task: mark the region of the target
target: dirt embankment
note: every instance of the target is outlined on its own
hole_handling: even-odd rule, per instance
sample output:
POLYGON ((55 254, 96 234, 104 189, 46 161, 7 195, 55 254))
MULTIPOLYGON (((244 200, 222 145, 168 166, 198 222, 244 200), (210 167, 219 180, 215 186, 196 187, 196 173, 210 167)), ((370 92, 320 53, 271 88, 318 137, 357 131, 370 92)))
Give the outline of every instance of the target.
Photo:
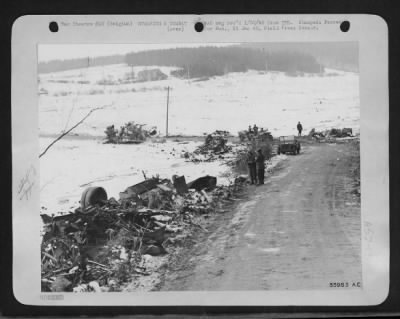
POLYGON ((361 257, 359 175, 359 142, 354 140, 337 143, 320 143, 304 145, 300 156, 290 156, 279 164, 263 186, 248 188, 248 194, 242 193, 244 200, 222 214, 212 217, 204 227, 208 230, 202 230, 174 254, 165 266, 163 279, 156 290, 227 290, 328 289, 332 283, 343 283, 350 288, 357 288, 361 287, 361 257))

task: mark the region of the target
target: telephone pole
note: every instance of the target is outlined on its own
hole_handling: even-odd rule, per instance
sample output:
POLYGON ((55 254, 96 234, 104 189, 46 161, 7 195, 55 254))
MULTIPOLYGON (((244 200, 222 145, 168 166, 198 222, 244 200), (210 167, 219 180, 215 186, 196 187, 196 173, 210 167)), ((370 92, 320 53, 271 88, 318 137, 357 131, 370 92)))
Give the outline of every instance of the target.
POLYGON ((166 120, 166 137, 168 137, 168 125, 169 109, 169 92, 170 88, 168 85, 167 90, 167 105, 166 120))

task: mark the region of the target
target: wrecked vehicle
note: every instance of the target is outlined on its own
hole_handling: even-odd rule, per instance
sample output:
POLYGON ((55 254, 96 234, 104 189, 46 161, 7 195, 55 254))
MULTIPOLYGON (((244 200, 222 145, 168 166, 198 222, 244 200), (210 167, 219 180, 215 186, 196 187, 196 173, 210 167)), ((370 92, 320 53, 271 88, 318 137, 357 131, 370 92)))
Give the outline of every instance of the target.
POLYGON ((309 133, 308 136, 315 139, 315 140, 319 141, 324 138, 325 138, 325 133, 323 132, 316 131, 315 128, 312 128, 309 133))
POLYGON ((333 138, 340 138, 353 137, 353 129, 351 128, 341 128, 343 129, 337 128, 333 128, 323 131, 316 131, 314 127, 309 133, 308 136, 319 141, 325 139, 329 140, 333 138))
POLYGON ((289 135, 291 136, 283 136, 279 137, 278 145, 278 149, 277 151, 278 155, 282 153, 282 154, 286 154, 288 153, 295 154, 293 155, 299 154, 301 147, 300 142, 296 139, 294 135, 289 135))
POLYGON ((260 130, 256 133, 258 134, 254 134, 254 132, 250 132, 247 130, 243 130, 238 132, 238 134, 240 142, 252 141, 253 139, 257 139, 261 141, 271 141, 272 143, 273 138, 271 133, 266 129, 260 128, 260 130))
POLYGON ((219 212, 221 201, 229 201, 240 187, 241 180, 230 186, 217 186, 215 177, 206 175, 186 184, 184 176, 174 175, 172 180, 153 177, 131 186, 121 193, 119 200, 107 197, 105 189, 101 187, 89 187, 83 191, 80 206, 70 213, 54 215, 41 214, 43 224, 41 250, 41 291, 46 292, 102 292, 121 291, 126 284, 133 281, 139 276, 149 275, 151 270, 145 267, 145 260, 168 254, 171 247, 183 242, 190 235, 192 226, 205 230, 199 221, 212 213, 219 212))
POLYGON ((209 162, 224 158, 224 154, 228 153, 232 150, 232 146, 228 144, 228 140, 229 132, 218 130, 210 134, 206 135, 204 143, 195 149, 192 153, 188 153, 183 156, 191 162, 209 162))
POLYGON ((136 123, 131 121, 122 126, 121 126, 119 130, 114 127, 114 125, 108 126, 105 131, 106 138, 104 143, 119 144, 137 144, 142 143, 148 138, 157 134, 157 127, 146 128, 146 125, 136 123))
POLYGON ((329 136, 334 137, 340 138, 347 137, 352 137, 352 128, 346 128, 340 129, 336 128, 332 128, 329 132, 329 136))

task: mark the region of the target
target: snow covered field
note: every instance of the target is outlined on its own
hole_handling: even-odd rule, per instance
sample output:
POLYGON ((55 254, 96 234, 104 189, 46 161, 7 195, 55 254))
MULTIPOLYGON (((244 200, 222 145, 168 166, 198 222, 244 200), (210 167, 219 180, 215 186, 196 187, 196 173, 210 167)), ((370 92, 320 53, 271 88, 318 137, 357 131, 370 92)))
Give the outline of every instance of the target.
MULTIPOLYGON (((41 94, 39 98, 40 117, 39 122, 40 133, 57 133, 76 122, 93 107, 106 105, 110 106, 93 114, 84 124, 76 129, 75 133, 103 136, 105 127, 112 124, 118 127, 130 120, 157 126, 161 132, 165 134, 167 89, 170 86, 169 129, 170 134, 198 135, 218 129, 228 130, 234 134, 252 124, 268 128, 274 135, 293 134, 298 121, 302 122, 304 128, 307 132, 312 128, 318 129, 328 127, 359 127, 359 79, 358 74, 326 69, 325 76, 309 75, 293 77, 277 72, 264 73, 255 71, 243 73, 233 73, 203 81, 185 80, 170 77, 166 80, 136 83, 118 84, 118 80, 130 75, 132 71, 130 67, 125 65, 105 66, 40 75, 39 89, 45 89, 49 94, 41 94), (114 81, 114 85, 95 84, 102 80, 114 81)), ((168 75, 173 68, 157 67, 168 75)), ((141 68, 135 67, 132 72, 136 74, 141 68)))
MULTIPOLYGON (((162 178, 171 178, 173 174, 184 175, 187 181, 206 175, 218 176, 218 183, 226 184, 230 182, 227 165, 222 166, 221 162, 199 163, 186 162, 180 155, 186 151, 192 151, 200 142, 191 142, 187 144, 180 144, 176 142, 154 143, 148 142, 138 145, 133 144, 127 145, 120 145, 104 144, 97 140, 78 140, 64 139, 59 142, 44 156, 40 159, 41 189, 41 205, 47 208, 48 213, 55 213, 59 211, 68 211, 78 207, 80 198, 84 189, 91 186, 101 186, 105 188, 109 197, 119 198, 119 192, 123 191, 128 187, 144 180, 142 170, 149 177, 158 175, 162 178)), ((47 138, 41 138, 42 148, 52 140, 47 138)))
MULTIPOLYGON (((129 76, 143 69, 138 67, 132 68, 126 65, 111 65, 39 75, 39 128, 41 152, 52 140, 49 135, 55 136, 76 123, 94 107, 107 106, 95 112, 72 132, 86 138, 65 138, 58 142, 40 159, 41 171, 41 205, 47 208, 48 214, 77 207, 82 191, 89 186, 104 186, 109 196, 118 197, 118 193, 127 187, 143 180, 142 170, 149 176, 158 174, 169 179, 174 174, 185 175, 187 181, 206 174, 218 176, 226 176, 227 167, 218 162, 197 164, 185 162, 180 156, 183 151, 192 151, 200 142, 190 142, 185 144, 169 141, 165 143, 147 143, 139 145, 104 145, 98 137, 103 137, 106 126, 113 124, 118 128, 130 120, 157 127, 161 134, 165 134, 167 87, 170 87, 169 134, 198 135, 218 129, 227 130, 234 134, 254 124, 269 129, 274 136, 294 134, 297 122, 301 120, 306 134, 312 128, 319 129, 351 127, 356 133, 359 128, 360 109, 359 100, 359 74, 326 69, 324 75, 287 76, 283 73, 250 71, 245 73, 230 73, 224 76, 201 80, 181 80, 171 76, 166 80, 137 83, 129 83, 129 76)), ((173 68, 159 67, 147 67, 147 69, 158 68, 168 76, 173 68)), ((220 178, 219 182, 229 182, 226 178, 220 178)))

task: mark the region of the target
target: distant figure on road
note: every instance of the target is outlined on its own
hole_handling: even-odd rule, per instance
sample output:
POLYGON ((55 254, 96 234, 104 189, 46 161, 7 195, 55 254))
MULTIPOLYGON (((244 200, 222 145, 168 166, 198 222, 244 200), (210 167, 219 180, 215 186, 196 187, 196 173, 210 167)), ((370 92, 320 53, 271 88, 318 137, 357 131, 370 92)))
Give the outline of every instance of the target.
POLYGON ((263 154, 262 153, 261 149, 258 149, 256 159, 256 165, 257 175, 258 185, 260 185, 264 184, 264 180, 265 166, 264 167, 265 158, 263 154))
POLYGON ((303 128, 301 122, 300 124, 300 120, 297 125, 298 135, 298 136, 302 136, 301 135, 303 128))
POLYGON ((256 173, 256 160, 255 155, 252 150, 249 150, 249 151, 247 155, 247 163, 249 172, 249 176, 251 184, 255 184, 257 182, 256 173))
POLYGON ((248 132, 248 133, 252 134, 250 133, 253 133, 251 126, 252 125, 249 125, 248 132))
POLYGON ((258 133, 258 127, 256 125, 255 123, 253 127, 254 135, 257 135, 258 133))

